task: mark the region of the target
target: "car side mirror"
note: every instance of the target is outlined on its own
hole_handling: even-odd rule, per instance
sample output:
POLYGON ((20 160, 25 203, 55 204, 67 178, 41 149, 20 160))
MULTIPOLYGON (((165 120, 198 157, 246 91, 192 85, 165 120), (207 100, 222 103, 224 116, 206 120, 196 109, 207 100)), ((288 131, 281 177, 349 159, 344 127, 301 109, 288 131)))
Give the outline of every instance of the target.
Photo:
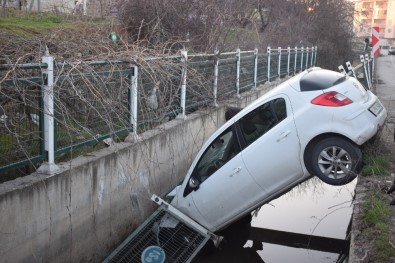
POLYGON ((195 177, 191 177, 189 180, 188 185, 191 189, 195 190, 199 189, 199 182, 195 177))

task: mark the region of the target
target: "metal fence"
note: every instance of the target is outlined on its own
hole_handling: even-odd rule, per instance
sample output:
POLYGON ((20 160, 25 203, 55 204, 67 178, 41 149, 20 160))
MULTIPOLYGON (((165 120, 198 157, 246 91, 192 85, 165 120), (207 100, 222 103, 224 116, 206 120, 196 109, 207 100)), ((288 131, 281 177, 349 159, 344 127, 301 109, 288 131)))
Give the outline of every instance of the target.
POLYGON ((343 65, 338 66, 340 72, 354 77, 360 81, 365 87, 365 88, 369 90, 373 88, 372 81, 373 76, 374 64, 374 59, 370 58, 369 54, 363 54, 365 55, 360 55, 360 62, 362 62, 354 67, 350 61, 346 61, 346 65, 347 71, 343 65))
POLYGON ((257 50, 207 54, 188 54, 185 50, 178 56, 106 61, 79 62, 67 63, 54 62, 54 58, 47 53, 42 58, 42 63, 34 64, 4 64, 0 66, 0 176, 9 171, 16 172, 29 165, 33 170, 40 165, 39 172, 53 174, 58 168, 55 163, 81 154, 80 149, 88 146, 93 148, 103 141, 111 143, 108 139, 121 140, 131 133, 137 136, 141 132, 176 117, 181 118, 201 107, 214 106, 232 96, 237 95, 277 78, 295 74, 316 64, 317 47, 303 48, 269 49, 261 54, 257 50))

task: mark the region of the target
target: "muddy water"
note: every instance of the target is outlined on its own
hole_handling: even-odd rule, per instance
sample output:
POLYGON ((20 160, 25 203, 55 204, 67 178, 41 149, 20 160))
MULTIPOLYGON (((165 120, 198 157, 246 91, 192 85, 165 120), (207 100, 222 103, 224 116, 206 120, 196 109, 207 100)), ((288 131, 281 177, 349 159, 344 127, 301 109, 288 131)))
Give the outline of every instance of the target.
POLYGON ((279 262, 285 263, 290 262, 337 262, 348 253, 346 238, 352 214, 354 191, 357 180, 343 186, 330 186, 315 178, 311 179, 297 186, 286 194, 255 211, 251 217, 229 227, 223 234, 226 240, 219 249, 203 249, 193 262, 279 262))

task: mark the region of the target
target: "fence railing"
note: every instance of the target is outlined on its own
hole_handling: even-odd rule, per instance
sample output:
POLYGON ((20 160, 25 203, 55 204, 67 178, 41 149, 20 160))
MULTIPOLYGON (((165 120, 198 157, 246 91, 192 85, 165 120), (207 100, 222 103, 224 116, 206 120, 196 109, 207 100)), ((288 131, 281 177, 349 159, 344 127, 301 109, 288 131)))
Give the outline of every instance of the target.
POLYGON ((351 62, 349 61, 346 62, 346 65, 347 71, 342 64, 338 67, 340 72, 356 78, 368 89, 372 89, 373 87, 373 77, 374 59, 370 58, 369 54, 363 54, 365 55, 360 55, 360 62, 362 63, 353 66, 351 62))
POLYGON ((20 170, 29 165, 35 167, 40 164, 39 172, 50 174, 57 172, 56 162, 79 155, 78 149, 88 146, 95 148, 102 141, 109 144, 115 140, 120 140, 131 134, 137 138, 139 133, 174 118, 185 118, 190 113, 201 107, 214 106, 232 96, 237 96, 266 82, 282 77, 295 74, 316 64, 317 47, 303 48, 272 49, 268 46, 267 51, 259 54, 258 49, 250 51, 242 51, 238 49, 234 52, 205 54, 189 54, 183 50, 179 56, 157 57, 140 59, 134 58, 126 60, 79 62, 54 62, 54 58, 47 52, 42 58, 42 62, 35 64, 4 64, 0 66, 0 176, 10 170, 20 170))

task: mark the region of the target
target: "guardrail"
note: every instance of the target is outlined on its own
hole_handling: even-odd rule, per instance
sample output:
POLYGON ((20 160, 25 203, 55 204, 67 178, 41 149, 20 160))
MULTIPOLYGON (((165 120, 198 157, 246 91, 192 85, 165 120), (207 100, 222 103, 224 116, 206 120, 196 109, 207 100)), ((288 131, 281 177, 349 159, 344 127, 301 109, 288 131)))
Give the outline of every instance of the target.
POLYGON ((232 96, 237 96, 262 84, 284 76, 295 74, 316 64, 317 47, 303 48, 272 49, 268 47, 265 53, 259 53, 257 49, 250 51, 242 51, 238 49, 234 52, 205 54, 188 54, 186 50, 175 56, 136 58, 125 60, 78 62, 54 62, 54 58, 47 52, 42 58, 42 63, 32 64, 0 64, 0 176, 9 171, 16 173, 29 173, 41 165, 37 171, 48 174, 54 174, 57 170, 56 162, 75 157, 84 152, 96 149, 99 142, 105 141, 109 145, 111 141, 122 140, 131 133, 137 137, 138 133, 174 118, 184 118, 190 113, 201 107, 214 106, 232 96))

